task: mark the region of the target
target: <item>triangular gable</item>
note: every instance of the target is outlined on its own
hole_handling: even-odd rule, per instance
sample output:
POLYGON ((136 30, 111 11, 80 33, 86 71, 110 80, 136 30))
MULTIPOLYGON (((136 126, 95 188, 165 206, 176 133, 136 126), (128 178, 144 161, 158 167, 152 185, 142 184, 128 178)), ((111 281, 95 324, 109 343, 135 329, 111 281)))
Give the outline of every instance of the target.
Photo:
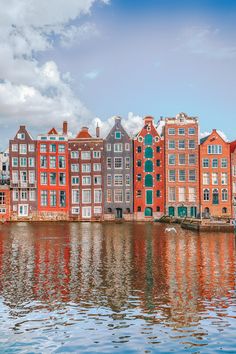
POLYGON ((54 128, 52 128, 48 133, 48 135, 58 135, 58 133, 56 129, 54 128))
POLYGON ((225 141, 221 135, 222 134, 220 134, 214 129, 211 133, 211 134, 202 139, 201 139, 200 143, 201 145, 205 143, 206 142, 213 142, 217 139, 216 138, 223 142, 223 143, 227 143, 229 142, 225 141))

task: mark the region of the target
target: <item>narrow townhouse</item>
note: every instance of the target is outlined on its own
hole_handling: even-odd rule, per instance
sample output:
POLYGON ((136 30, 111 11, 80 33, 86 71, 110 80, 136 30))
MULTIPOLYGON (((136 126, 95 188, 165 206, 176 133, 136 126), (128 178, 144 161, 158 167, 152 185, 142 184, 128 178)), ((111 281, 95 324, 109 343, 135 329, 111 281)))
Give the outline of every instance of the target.
POLYGON ((68 149, 67 122, 63 122, 63 128, 62 132, 58 132, 54 127, 48 133, 39 135, 37 139, 37 162, 38 170, 37 168, 38 188, 38 220, 68 220, 69 202, 69 180, 68 157, 68 149))
POLYGON ((230 154, 230 143, 224 140, 224 139, 214 128, 211 134, 201 139, 200 144, 200 192, 201 212, 204 217, 231 217, 232 204, 231 193, 231 177, 230 154))
POLYGON ((96 137, 93 137, 89 132, 87 127, 83 127, 76 137, 69 140, 69 162, 70 184, 70 206, 69 215, 71 220, 96 221, 102 220, 103 216, 102 179, 102 168, 104 171, 104 165, 102 164, 103 154, 103 139, 100 138, 100 128, 96 127, 96 137))
POLYGON ((6 184, 2 185, 0 185, 0 222, 10 221, 10 189, 8 185, 6 184))
POLYGON ((165 198, 164 193, 165 193, 164 186, 164 140, 159 134, 154 124, 154 118, 149 116, 144 118, 144 126, 134 138, 134 216, 135 220, 152 220, 161 217, 164 212, 164 202, 165 198))
POLYGON ((133 218, 133 143, 131 138, 127 132, 126 132, 121 123, 121 117, 115 116, 114 119, 114 125, 107 136, 104 141, 104 161, 103 178, 104 212, 104 219, 107 220, 119 219, 130 220, 133 218))
POLYGON ((0 184, 2 185, 9 184, 10 180, 9 167, 9 148, 8 148, 1 152, 0 153, 0 184))
POLYGON ((199 163, 199 130, 198 119, 195 117, 189 117, 184 113, 180 113, 173 117, 164 119, 164 126, 165 156, 166 192, 165 211, 166 215, 178 217, 197 217, 199 214, 199 163))
POLYGON ((236 220, 236 140, 230 143, 231 161, 231 183, 232 201, 232 218, 236 220))
POLYGON ((36 142, 29 133, 24 125, 21 125, 14 138, 9 141, 9 155, 10 177, 10 186, 11 194, 10 198, 11 202, 11 218, 14 220, 23 219, 28 220, 37 218, 37 183, 36 170, 37 166, 36 155, 36 142))

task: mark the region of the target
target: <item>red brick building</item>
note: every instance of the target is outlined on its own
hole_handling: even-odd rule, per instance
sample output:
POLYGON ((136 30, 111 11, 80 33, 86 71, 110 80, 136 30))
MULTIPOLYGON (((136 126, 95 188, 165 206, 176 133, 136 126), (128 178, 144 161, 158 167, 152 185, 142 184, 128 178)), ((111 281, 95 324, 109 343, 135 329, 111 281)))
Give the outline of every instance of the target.
POLYGON ((10 219, 10 190, 8 185, 0 185, 0 222, 9 221, 10 219))
POLYGON ((70 209, 69 211, 70 219, 75 220, 82 220, 86 221, 97 220, 102 220, 103 216, 102 168, 103 142, 99 135, 99 128, 96 129, 96 137, 92 137, 87 127, 83 127, 76 137, 69 140, 69 160, 70 182, 70 209))
POLYGON ((230 154, 230 143, 225 141, 223 137, 214 129, 211 134, 201 139, 200 144, 200 193, 201 209, 203 216, 208 217, 210 216, 215 217, 231 217, 232 206, 231 191, 231 177, 230 154))
POLYGON ((236 141, 234 141, 230 143, 231 161, 231 182, 232 200, 232 216, 235 220, 236 218, 236 141))
POLYGON ((165 211, 166 215, 182 217, 190 216, 192 217, 196 217, 200 211, 199 208, 199 155, 198 138, 199 130, 197 117, 189 117, 184 113, 179 113, 176 117, 164 119, 164 125, 163 129, 164 133, 165 149, 165 163, 166 185, 166 209, 165 211))
POLYGON ((67 122, 63 122, 63 129, 62 133, 58 133, 56 129, 52 128, 48 133, 39 135, 37 141, 37 162, 38 167, 37 171, 38 183, 38 218, 44 220, 44 219, 53 220, 65 220, 68 218, 69 204, 69 180, 68 157, 68 147, 67 126, 67 122))
POLYGON ((151 220, 160 217, 164 212, 164 143, 163 138, 161 138, 154 124, 154 117, 144 117, 144 126, 134 139, 134 218, 137 220, 151 220))

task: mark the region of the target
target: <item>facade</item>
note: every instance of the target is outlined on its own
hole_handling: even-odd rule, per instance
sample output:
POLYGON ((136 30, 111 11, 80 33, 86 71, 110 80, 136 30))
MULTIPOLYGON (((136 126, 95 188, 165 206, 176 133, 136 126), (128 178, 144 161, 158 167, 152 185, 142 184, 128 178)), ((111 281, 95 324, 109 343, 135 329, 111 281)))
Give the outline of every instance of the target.
POLYGON ((154 117, 144 117, 144 126, 134 139, 134 216, 135 220, 153 220, 154 218, 158 218, 162 216, 164 212, 165 189, 164 184, 165 179, 164 174, 164 143, 163 139, 159 134, 154 124, 154 117))
POLYGON ((103 173, 104 199, 104 217, 106 220, 121 219, 131 220, 133 213, 133 143, 131 138, 122 126, 120 117, 114 117, 114 125, 104 141, 104 169, 103 173))
POLYGON ((179 113, 176 117, 164 119, 164 125, 163 129, 164 133, 165 149, 166 197, 165 206, 166 206, 165 211, 166 215, 180 217, 197 217, 200 211, 199 206, 199 143, 198 139, 199 129, 197 117, 189 117, 184 113, 179 113))
POLYGON ((0 185, 0 222, 9 221, 10 219, 10 189, 8 185, 0 185))
POLYGON ((230 145, 231 159, 231 182, 232 200, 232 218, 235 219, 236 219, 236 141, 232 141, 230 145))
POLYGON ((214 129, 211 134, 200 140, 200 192, 201 210, 204 217, 231 217, 231 206, 232 202, 231 195, 231 177, 230 154, 230 143, 226 142, 218 132, 214 129))
POLYGON ((9 184, 10 180, 9 165, 9 149, 8 147, 5 151, 1 152, 0 153, 0 185, 2 185, 9 184))
POLYGON ((70 187, 70 201, 69 216, 71 220, 78 220, 91 221, 102 220, 103 214, 102 181, 102 169, 103 141, 99 135, 99 128, 96 129, 96 137, 92 137, 89 132, 87 127, 83 127, 76 137, 69 140, 69 165, 70 187))
POLYGON ((41 220, 47 219, 52 220, 68 220, 69 202, 69 179, 68 156, 67 122, 63 122, 63 129, 62 133, 58 133, 56 129, 52 128, 48 133, 39 135, 37 139, 37 163, 38 167, 37 171, 38 185, 38 219, 41 220))
POLYGON ((9 154, 10 176, 10 184, 11 194, 10 198, 11 202, 11 218, 14 220, 18 220, 22 219, 26 220, 35 218, 37 213, 37 195, 36 191, 37 187, 36 170, 37 166, 36 155, 36 141, 31 136, 25 126, 21 126, 13 139, 9 143, 9 154))

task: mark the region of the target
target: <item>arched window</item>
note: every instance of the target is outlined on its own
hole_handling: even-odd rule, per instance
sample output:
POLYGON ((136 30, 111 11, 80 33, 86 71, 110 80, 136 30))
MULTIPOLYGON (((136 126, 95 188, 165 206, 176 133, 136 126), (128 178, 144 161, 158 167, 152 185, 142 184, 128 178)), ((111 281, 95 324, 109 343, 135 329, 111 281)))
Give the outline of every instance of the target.
POLYGON ((228 193, 227 189, 223 189, 222 192, 222 201, 227 201, 228 199, 228 193))
POLYGON ((218 189, 214 189, 213 192, 213 204, 219 204, 219 194, 218 189))
POLYGON ((145 172, 153 172, 153 162, 151 160, 147 160, 146 162, 145 160, 145 172))
POLYGON ((205 201, 209 201, 210 199, 210 194, 209 189, 204 189, 203 197, 205 198, 203 198, 204 200, 205 201))
POLYGON ((222 214, 226 214, 227 212, 227 208, 225 207, 223 208, 222 209, 222 214))
POLYGON ((145 145, 152 145, 152 143, 153 139, 151 134, 146 134, 148 135, 145 135, 144 141, 145 145))
POLYGON ((152 187, 153 185, 153 179, 152 175, 148 174, 145 176, 145 187, 152 187))
POLYGON ((151 217, 153 213, 152 208, 148 207, 146 207, 145 210, 145 216, 147 216, 151 217))
POLYGON ((152 158, 153 156, 153 149, 151 147, 147 147, 145 150, 145 158, 152 158))

